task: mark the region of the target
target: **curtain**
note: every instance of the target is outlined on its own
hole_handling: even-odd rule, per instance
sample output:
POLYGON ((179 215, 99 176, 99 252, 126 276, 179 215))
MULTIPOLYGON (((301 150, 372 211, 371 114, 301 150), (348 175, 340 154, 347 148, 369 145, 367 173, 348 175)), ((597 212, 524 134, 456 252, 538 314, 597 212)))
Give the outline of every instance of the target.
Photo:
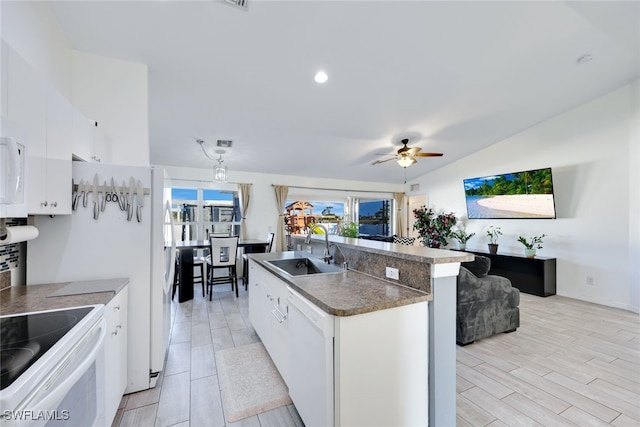
POLYGON ((403 226, 402 217, 402 202, 404 198, 405 192, 394 192, 393 194, 396 207, 395 224, 396 234, 400 237, 405 237, 403 226))
POLYGON ((240 194, 241 212, 242 217, 241 220, 241 235, 242 239, 247 239, 246 224, 246 218, 250 202, 250 196, 251 184, 243 183, 238 184, 240 194))
POLYGON ((285 233, 284 213, 285 204, 287 199, 288 193, 288 186, 283 186, 275 185, 274 189, 278 214, 278 224, 276 228, 276 252, 285 251, 287 247, 285 233))

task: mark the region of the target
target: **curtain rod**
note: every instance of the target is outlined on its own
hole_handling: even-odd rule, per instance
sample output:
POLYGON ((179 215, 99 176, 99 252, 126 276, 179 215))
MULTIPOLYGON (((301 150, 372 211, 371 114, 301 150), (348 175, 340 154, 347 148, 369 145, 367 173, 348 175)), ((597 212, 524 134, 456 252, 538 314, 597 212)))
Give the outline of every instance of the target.
MULTIPOLYGON (((228 181, 223 183, 213 181, 213 180, 194 179, 182 178, 168 178, 172 181, 176 181, 195 182, 200 182, 212 184, 242 184, 244 183, 228 181)), ((248 183, 251 184, 252 186, 252 183, 248 183)))
MULTIPOLYGON (((355 192, 382 193, 386 193, 393 194, 393 191, 375 190, 354 190, 334 188, 311 187, 302 186, 288 185, 283 185, 289 188, 305 189, 314 190, 323 190, 336 191, 355 192)), ((276 186, 276 184, 272 184, 272 188, 276 186)))

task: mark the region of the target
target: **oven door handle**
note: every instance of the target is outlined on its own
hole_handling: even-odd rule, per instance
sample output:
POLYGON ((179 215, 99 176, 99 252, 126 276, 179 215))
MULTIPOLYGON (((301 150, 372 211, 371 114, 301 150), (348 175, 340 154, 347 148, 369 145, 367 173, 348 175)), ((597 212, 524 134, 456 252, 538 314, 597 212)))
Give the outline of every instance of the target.
POLYGON ((22 410, 34 409, 35 410, 55 410, 68 392, 73 386, 82 376, 96 359, 98 352, 102 350, 104 340, 106 333, 106 320, 102 319, 89 333, 94 335, 90 338, 91 342, 83 343, 80 344, 73 350, 81 352, 69 356, 57 367, 47 377, 43 382, 41 387, 37 390, 29 397, 24 400, 24 404, 20 405, 22 410), (78 362, 80 362, 72 372, 68 373, 68 367, 78 362), (82 344, 89 345, 93 342, 91 349, 87 351, 81 348, 82 344), (63 381, 57 384, 58 378, 65 374, 63 381), (100 334, 98 338, 95 338, 96 334, 100 334), (77 359, 82 356, 81 362, 77 359), (54 386, 56 387, 50 390, 54 386))

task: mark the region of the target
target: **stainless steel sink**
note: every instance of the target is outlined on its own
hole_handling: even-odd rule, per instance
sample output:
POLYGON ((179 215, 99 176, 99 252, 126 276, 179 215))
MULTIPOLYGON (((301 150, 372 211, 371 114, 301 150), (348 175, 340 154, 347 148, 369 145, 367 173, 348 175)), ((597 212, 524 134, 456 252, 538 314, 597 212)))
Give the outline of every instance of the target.
POLYGON ((311 258, 301 257, 295 258, 264 261, 290 275, 297 276, 302 275, 336 273, 343 271, 343 269, 333 264, 326 264, 319 260, 311 258))

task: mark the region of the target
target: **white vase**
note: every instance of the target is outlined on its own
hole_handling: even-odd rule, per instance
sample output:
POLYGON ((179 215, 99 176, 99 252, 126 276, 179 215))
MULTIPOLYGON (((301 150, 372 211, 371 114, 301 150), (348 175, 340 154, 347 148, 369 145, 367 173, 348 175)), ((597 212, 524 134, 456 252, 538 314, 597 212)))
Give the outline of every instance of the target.
POLYGON ((466 243, 462 243, 460 242, 459 241, 458 246, 460 250, 465 250, 466 248, 466 243))
POLYGON ((534 258, 536 253, 536 249, 534 248, 530 249, 525 249, 525 254, 527 258, 534 258))

